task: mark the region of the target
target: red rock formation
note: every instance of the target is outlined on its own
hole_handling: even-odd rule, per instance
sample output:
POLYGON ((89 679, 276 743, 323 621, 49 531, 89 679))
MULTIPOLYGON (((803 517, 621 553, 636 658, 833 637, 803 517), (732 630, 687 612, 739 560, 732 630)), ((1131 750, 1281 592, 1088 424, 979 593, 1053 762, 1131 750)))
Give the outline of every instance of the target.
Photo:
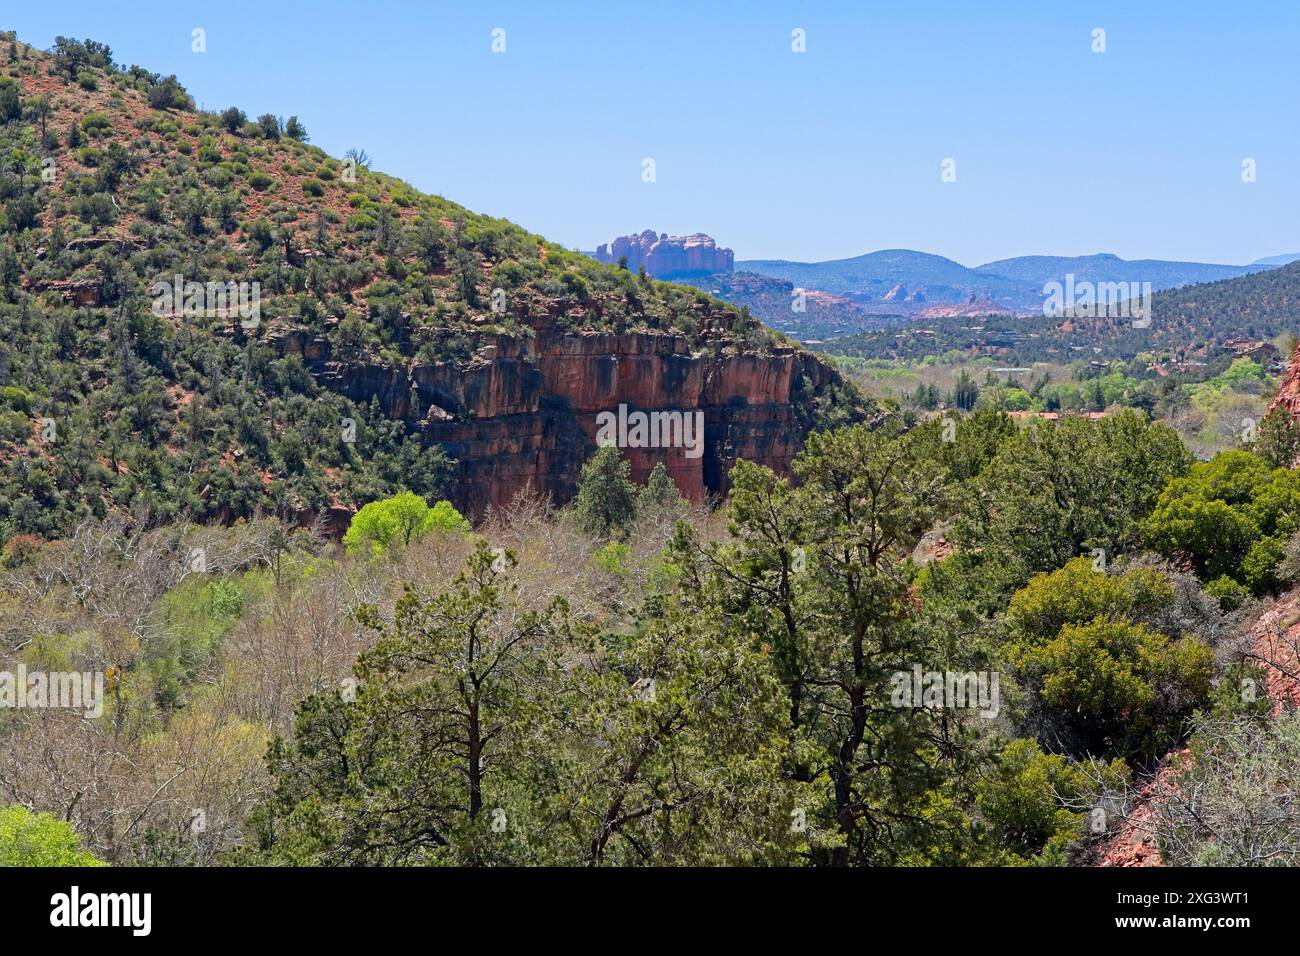
POLYGON ((527 485, 564 503, 574 495, 582 464, 595 449, 599 414, 626 405, 629 410, 703 413, 703 454, 691 458, 685 448, 625 448, 635 482, 643 481, 657 462, 663 461, 682 494, 696 501, 728 491, 728 471, 739 457, 787 474, 803 438, 795 405, 803 377, 818 391, 836 379, 838 374, 810 353, 779 345, 768 354, 742 353, 719 341, 693 353, 682 336, 643 332, 563 332, 548 320, 539 320, 533 337, 485 336, 472 362, 388 366, 374 361, 331 357, 328 342, 303 331, 276 329, 267 337, 283 354, 297 353, 323 384, 361 403, 376 397, 388 415, 408 421, 427 441, 442 444, 457 462, 453 504, 477 518, 491 506, 503 506, 527 485))
POLYGON ((1300 420, 1300 344, 1290 357, 1288 365, 1281 385, 1269 408, 1269 412, 1279 406, 1285 407, 1293 419, 1300 420))
POLYGON ((699 233, 681 237, 664 234, 657 235, 650 229, 639 234, 620 237, 608 245, 604 244, 597 247, 595 258, 603 263, 617 263, 626 256, 629 269, 634 271, 643 266, 651 276, 658 277, 687 274, 709 274, 734 271, 734 254, 731 249, 718 247, 712 237, 699 233))

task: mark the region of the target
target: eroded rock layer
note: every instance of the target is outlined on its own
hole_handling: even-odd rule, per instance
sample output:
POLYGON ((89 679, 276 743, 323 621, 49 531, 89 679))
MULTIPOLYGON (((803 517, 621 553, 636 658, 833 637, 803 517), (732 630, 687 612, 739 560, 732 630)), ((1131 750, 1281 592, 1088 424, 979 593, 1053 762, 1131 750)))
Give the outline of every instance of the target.
POLYGON ((668 333, 567 331, 542 323, 533 337, 486 335, 469 363, 386 365, 369 358, 345 358, 331 354, 329 343, 302 330, 278 329, 268 337, 282 354, 299 354, 321 384, 362 403, 376 398, 388 416, 405 421, 428 441, 442 444, 457 463, 452 502, 476 518, 529 486, 563 503, 574 495, 582 465, 596 447, 601 412, 662 412, 696 415, 703 425, 702 447, 624 447, 635 481, 643 481, 657 462, 662 460, 683 495, 695 501, 727 492, 729 469, 742 457, 787 475, 804 438, 798 404, 835 381, 838 374, 810 353, 783 345, 764 353, 740 352, 732 344, 714 343, 692 352, 685 337, 668 333))

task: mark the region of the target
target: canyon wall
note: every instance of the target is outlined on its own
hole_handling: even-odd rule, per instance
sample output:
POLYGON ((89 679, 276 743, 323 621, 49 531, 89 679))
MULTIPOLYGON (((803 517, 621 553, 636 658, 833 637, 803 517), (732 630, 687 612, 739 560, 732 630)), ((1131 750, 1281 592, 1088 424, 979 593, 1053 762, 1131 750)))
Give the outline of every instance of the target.
POLYGON ((388 416, 405 421, 428 442, 441 444, 457 462, 450 498, 465 513, 481 518, 489 507, 504 505, 528 485, 562 503, 574 496, 583 462, 596 450, 600 413, 625 411, 698 413, 703 425, 702 452, 692 456, 687 448, 624 447, 635 481, 643 481, 657 462, 662 461, 683 495, 695 501, 728 491, 728 471, 739 457, 786 473, 804 438, 797 407, 803 377, 818 391, 837 380, 837 373, 810 353, 780 344, 766 354, 738 352, 721 339, 692 352, 684 336, 645 332, 562 331, 543 321, 533 337, 485 335, 471 362, 393 366, 362 358, 343 359, 332 355, 327 341, 304 330, 277 328, 267 338, 282 354, 299 354, 321 384, 362 403, 376 397, 388 416))

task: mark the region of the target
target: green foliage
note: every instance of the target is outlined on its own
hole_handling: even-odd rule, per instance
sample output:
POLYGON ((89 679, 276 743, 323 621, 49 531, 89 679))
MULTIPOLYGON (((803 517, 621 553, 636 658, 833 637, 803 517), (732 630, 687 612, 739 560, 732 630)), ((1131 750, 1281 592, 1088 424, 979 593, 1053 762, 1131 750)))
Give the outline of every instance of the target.
POLYGON ((1151 759, 1181 736, 1183 721, 1207 702, 1214 670, 1212 649, 1192 636, 1159 634, 1154 628, 1175 600, 1175 589, 1162 572, 1140 567, 1115 575, 1093 570, 1089 559, 1080 558, 1049 574, 1038 575, 1011 599, 1007 612, 1008 643, 1003 651, 1030 695, 1031 724, 1044 742, 1058 742, 1073 754, 1111 754, 1151 759))
POLYGON ((1265 415, 1259 424, 1256 441, 1252 450, 1267 462, 1275 467, 1293 467, 1300 458, 1300 425, 1284 405, 1279 405, 1265 415))
POLYGON ((1269 716, 1274 704, 1267 694, 1268 682, 1268 673, 1263 666, 1247 662, 1235 662, 1228 665, 1216 683, 1210 698, 1210 714, 1217 719, 1251 718, 1261 720, 1269 716))
POLYGON ((283 132, 283 127, 279 118, 272 114, 263 114, 256 120, 256 127, 261 136, 269 140, 278 140, 283 132))
POLYGON ((1002 580, 1014 585, 1026 581, 1031 574, 1056 568, 1078 555, 1098 548, 1111 555, 1131 550, 1139 543, 1141 525, 1170 479, 1185 474, 1192 461, 1177 434, 1165 425, 1146 423, 1138 413, 1128 411, 1096 421, 1069 416, 1056 423, 1035 424, 1001 443, 988 466, 968 484, 958 513, 956 539, 997 568, 1002 580))
POLYGON ((791 860, 798 836, 790 831, 792 798, 777 777, 784 717, 778 685, 753 647, 720 632, 709 620, 659 614, 626 640, 606 646, 604 666, 591 665, 592 637, 572 621, 566 602, 557 599, 540 609, 524 607, 512 578, 512 555, 504 566, 482 541, 448 592, 428 597, 408 588, 389 625, 368 609, 359 617, 379 633, 375 646, 357 665, 362 688, 354 704, 335 695, 311 697, 300 707, 294 742, 276 742, 270 753, 276 792, 251 820, 255 840, 249 855, 258 861, 295 864, 638 865, 777 863, 791 860))
POLYGON ((1024 655, 1022 670, 1027 687, 1040 695, 1053 726, 1088 753, 1113 753, 1150 759, 1160 754, 1182 735, 1181 722, 1207 702, 1213 670, 1213 652, 1198 640, 1173 641, 1140 625, 1098 619, 1086 624, 1065 626, 1053 641, 1024 655))
POLYGON ((587 533, 601 537, 626 532, 635 518, 637 501, 636 488, 630 480, 630 463, 615 446, 603 446, 584 464, 573 507, 579 526, 587 533))
POLYGON ((193 108, 193 101, 175 75, 170 75, 156 81, 151 86, 147 95, 149 105, 155 109, 168 110, 188 110, 193 108))
POLYGON ((21 97, 21 89, 17 82, 8 77, 0 77, 0 123, 7 123, 20 118, 22 114, 21 97))
POLYGON ((310 141, 305 127, 297 116, 290 116, 286 122, 284 128, 284 134, 287 138, 304 143, 310 141))
POLYGON ((48 813, 33 813, 25 807, 16 805, 0 808, 0 866, 13 867, 96 867, 106 865, 92 854, 81 849, 79 838, 71 826, 48 813))
POLYGON ((354 515, 342 541, 349 551, 367 550, 376 556, 382 555, 385 550, 399 545, 403 547, 433 531, 443 533, 470 531, 470 524, 448 501, 439 501, 432 507, 421 497, 408 490, 387 499, 368 503, 354 515))
POLYGON ((1257 595, 1264 594, 1278 586, 1277 574, 1287 540, 1300 526, 1300 473, 1272 466, 1259 456, 1242 450, 1221 453, 1209 462, 1196 464, 1187 476, 1172 481, 1160 496, 1155 508, 1143 525, 1144 534, 1151 546, 1167 556, 1186 556, 1203 579, 1212 580, 1227 576, 1257 595))
POLYGON ((685 504, 673 480, 662 462, 657 462, 648 477, 644 486, 636 494, 636 511, 638 515, 657 513, 680 513, 685 504))
POLYGON ((1139 568, 1119 574, 1108 574, 1094 569, 1092 559, 1081 557, 1070 561, 1057 571, 1037 575, 1012 597, 1007 609, 1006 618, 1014 654, 1039 647, 1056 637, 1065 625, 1086 623, 1097 619, 1118 620, 1126 618, 1138 620, 1147 619, 1172 602, 1174 595, 1173 585, 1164 574, 1152 568, 1139 568))
MULTIPOLYGON (((1044 753, 1033 740, 1020 739, 1009 742, 1002 750, 992 771, 975 784, 975 799, 989 839, 1003 865, 1067 866, 1070 862, 1069 848, 1080 840, 1086 819, 1083 808, 1098 790, 1098 784, 1087 768, 1056 754, 1044 753)), ((1094 768, 1103 785, 1118 786, 1128 778, 1125 766, 1119 761, 1094 768)))
POLYGON ((236 107, 230 107, 220 113, 220 120, 223 127, 232 134, 239 133, 247 122, 247 116, 244 111, 236 107))
POLYGON ((211 581, 191 578, 170 591, 161 599, 160 608, 166 627, 146 641, 142 647, 141 664, 152 675, 154 699, 162 707, 176 707, 185 703, 185 688, 194 683, 211 663, 222 640, 241 618, 250 593, 260 589, 254 575, 248 574, 241 580, 227 579, 211 581))
POLYGON ((892 676, 924 661, 929 669, 977 670, 987 660, 961 624, 937 608, 917 609, 904 556, 945 503, 940 466, 922 451, 926 445, 859 426, 812 435, 795 462, 797 486, 765 469, 739 461, 732 472, 732 497, 728 512, 731 541, 703 547, 681 524, 670 561, 681 570, 682 598, 697 615, 722 607, 728 628, 767 652, 789 698, 792 746, 785 773, 804 790, 810 861, 823 864, 954 863, 979 857, 971 837, 969 776, 980 751, 970 728, 923 707, 888 706, 892 676))
POLYGON ((1249 590, 1225 574, 1205 584, 1205 592, 1217 600, 1224 610, 1233 611, 1241 607, 1250 596, 1249 590))

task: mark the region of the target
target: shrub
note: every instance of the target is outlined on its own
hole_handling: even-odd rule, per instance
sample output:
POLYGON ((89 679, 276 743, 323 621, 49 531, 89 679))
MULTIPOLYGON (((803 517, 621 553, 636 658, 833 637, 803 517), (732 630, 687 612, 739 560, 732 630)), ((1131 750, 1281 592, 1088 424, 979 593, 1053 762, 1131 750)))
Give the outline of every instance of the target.
POLYGON ((247 122, 247 117, 243 110, 236 107, 230 107, 220 114, 221 125, 228 131, 235 134, 240 133, 247 122))
POLYGON ((1208 462, 1195 464, 1188 475, 1169 482, 1143 526, 1143 532, 1150 545, 1168 557, 1187 556, 1202 579, 1212 580, 1226 575, 1259 595, 1278 586, 1278 566, 1285 552, 1285 542, 1300 526, 1300 473, 1276 467, 1254 454, 1243 451, 1227 451, 1208 462))
POLYGON ((97 112, 88 114, 81 120, 81 126, 88 134, 95 135, 104 132, 112 128, 112 122, 107 114, 97 112))
MULTIPOLYGON (((1069 863, 1068 848, 1082 837, 1085 814, 1079 809, 1098 788, 1086 768, 1059 755, 1043 753, 1032 739, 1018 739, 1010 742, 1003 748, 992 771, 977 782, 975 789, 976 805, 1001 857, 999 863, 1063 866, 1069 863)), ((1107 783, 1116 786, 1124 782, 1126 774, 1122 763, 1116 762, 1099 770, 1107 783)))
POLYGON ((1213 652, 1198 640, 1174 641, 1140 626, 1121 621, 1097 619, 1085 625, 1065 625, 1056 639, 1026 654, 1021 671, 1027 687, 1043 701, 1050 728, 1048 736, 1059 736, 1074 753, 1108 753, 1149 758, 1159 755, 1182 735, 1182 722, 1208 701, 1213 670, 1213 652))
POLYGON ((0 867, 52 867, 105 866, 103 862, 80 847, 79 837, 71 826, 48 813, 34 813, 25 807, 15 805, 0 809, 0 867))
POLYGON ((165 110, 170 109, 178 109, 183 110, 191 108, 191 102, 188 94, 175 75, 169 75, 152 85, 148 92, 148 102, 152 108, 165 110))
POLYGON ((269 140, 276 141, 280 138, 282 131, 281 121, 275 116, 271 114, 264 114, 259 116, 256 122, 257 129, 262 137, 269 140))

